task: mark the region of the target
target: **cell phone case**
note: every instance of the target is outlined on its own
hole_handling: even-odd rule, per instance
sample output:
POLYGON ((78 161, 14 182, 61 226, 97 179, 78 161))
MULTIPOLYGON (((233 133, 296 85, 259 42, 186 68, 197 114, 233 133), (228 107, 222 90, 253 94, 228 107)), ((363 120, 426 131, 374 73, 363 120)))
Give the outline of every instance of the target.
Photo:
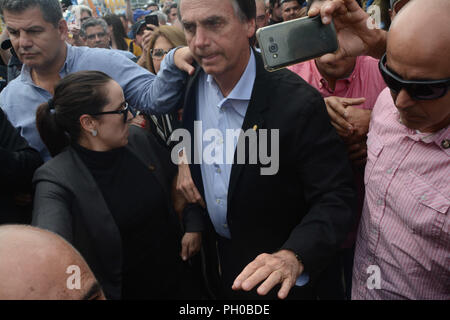
POLYGON ((323 55, 327 53, 332 53, 338 50, 338 42, 335 28, 333 23, 326 25, 322 24, 320 15, 312 18, 306 17, 285 22, 258 29, 256 35, 261 51, 262 56, 266 70, 271 71, 275 71, 285 67, 315 58, 323 55))

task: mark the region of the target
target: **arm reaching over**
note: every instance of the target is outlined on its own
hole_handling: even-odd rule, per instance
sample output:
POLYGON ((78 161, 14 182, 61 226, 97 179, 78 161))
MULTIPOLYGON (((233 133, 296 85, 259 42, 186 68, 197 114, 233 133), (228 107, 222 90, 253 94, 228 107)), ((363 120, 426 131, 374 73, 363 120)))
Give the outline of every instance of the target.
POLYGON ((329 62, 346 57, 354 57, 362 55, 368 55, 373 57, 379 59, 386 50, 386 40, 387 32, 373 27, 372 19, 358 4, 355 0, 333 0, 329 1, 321 1, 313 3, 308 13, 309 18, 321 14, 323 24, 328 24, 333 21, 337 31, 339 44, 339 48, 337 52, 333 54, 328 54, 323 57, 324 62, 329 62))

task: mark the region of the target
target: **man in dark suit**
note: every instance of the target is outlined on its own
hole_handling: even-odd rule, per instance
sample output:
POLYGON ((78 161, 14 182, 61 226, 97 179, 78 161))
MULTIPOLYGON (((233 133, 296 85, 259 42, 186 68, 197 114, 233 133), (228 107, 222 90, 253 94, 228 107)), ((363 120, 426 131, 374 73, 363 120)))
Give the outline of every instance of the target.
MULTIPOLYGON (((249 298, 268 297, 314 299, 313 285, 317 276, 334 256, 352 223, 352 208, 354 200, 352 177, 344 146, 331 125, 323 100, 318 92, 296 75, 286 70, 270 73, 265 70, 260 56, 250 48, 255 29, 255 0, 182 0, 180 4, 180 17, 191 52, 200 67, 187 84, 184 107, 184 125, 194 137, 190 146, 194 152, 200 147, 202 158, 190 166, 193 180, 206 204, 207 210, 205 217, 211 228, 204 238, 209 285, 218 289, 218 298, 249 298), (246 131, 237 141, 229 136, 229 129, 246 131), (271 149, 269 169, 267 157, 260 156, 271 149), (202 149, 202 141, 213 141, 206 149, 202 149)), ((189 161, 192 152, 185 150, 189 161)), ((185 194, 191 191, 184 189, 185 194)))
POLYGON ((31 180, 36 169, 42 164, 42 160, 38 152, 29 146, 26 141, 8 120, 5 114, 0 109, 0 224, 13 223, 31 223, 31 180))

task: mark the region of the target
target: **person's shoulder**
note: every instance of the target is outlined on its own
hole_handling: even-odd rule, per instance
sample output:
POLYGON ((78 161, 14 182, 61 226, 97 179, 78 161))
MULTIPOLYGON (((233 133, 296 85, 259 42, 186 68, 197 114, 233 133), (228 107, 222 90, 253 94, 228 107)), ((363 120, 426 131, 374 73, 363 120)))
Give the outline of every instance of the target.
POLYGON ((13 95, 20 94, 22 89, 28 86, 28 84, 27 84, 21 80, 21 76, 19 76, 8 83, 8 84, 0 93, 1 100, 2 102, 9 98, 13 95))
POLYGON ((66 174, 70 167, 72 162, 71 147, 68 147, 60 153, 46 162, 40 167, 36 171, 33 179, 33 183, 36 183, 40 181, 50 181, 60 183, 64 183, 66 174))
POLYGON ((264 80, 269 89, 273 98, 289 102, 288 104, 304 105, 306 107, 312 103, 319 101, 323 101, 323 98, 317 90, 306 82, 303 78, 287 69, 283 69, 273 72, 265 72, 263 82, 264 80))
POLYGON ((115 51, 118 51, 116 50, 101 48, 77 47, 73 47, 75 59, 80 59, 76 62, 84 61, 82 62, 88 62, 94 64, 108 63, 112 59, 117 59, 127 60, 129 59, 122 54, 115 51))
POLYGON ((395 103, 391 95, 390 90, 390 89, 386 87, 379 95, 377 99, 374 107, 372 111, 372 118, 384 117, 382 118, 384 118, 391 114, 395 113, 396 111, 395 103))

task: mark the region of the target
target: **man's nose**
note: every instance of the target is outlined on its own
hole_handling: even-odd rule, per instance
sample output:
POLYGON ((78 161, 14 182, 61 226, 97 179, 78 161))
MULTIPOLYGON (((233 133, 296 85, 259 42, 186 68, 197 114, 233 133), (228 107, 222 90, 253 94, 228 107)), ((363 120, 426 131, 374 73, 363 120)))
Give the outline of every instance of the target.
POLYGON ((26 34, 26 32, 21 31, 19 35, 19 45, 22 49, 23 48, 31 47, 33 44, 31 37, 26 34))
POLYGON ((207 32, 204 28, 200 27, 198 27, 196 31, 195 37, 195 41, 194 43, 196 47, 204 47, 208 45, 209 43, 209 39, 207 33, 207 32))
POLYGON ((405 89, 403 89, 395 95, 393 95, 394 100, 395 104, 398 109, 403 109, 408 108, 414 105, 415 103, 415 101, 409 94, 405 89))

